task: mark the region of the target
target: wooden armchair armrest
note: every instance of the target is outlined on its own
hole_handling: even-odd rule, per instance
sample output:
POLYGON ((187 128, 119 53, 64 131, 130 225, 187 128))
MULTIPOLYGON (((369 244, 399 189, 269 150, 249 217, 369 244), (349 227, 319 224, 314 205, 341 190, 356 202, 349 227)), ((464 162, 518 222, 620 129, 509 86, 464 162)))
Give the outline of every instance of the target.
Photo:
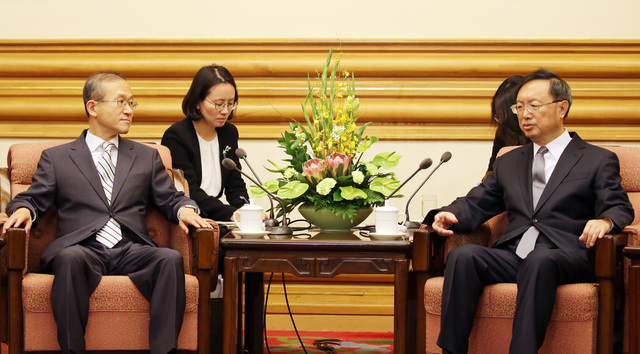
POLYGON ((451 247, 455 247, 467 243, 481 244, 487 246, 492 234, 496 231, 501 224, 494 222, 498 219, 493 219, 481 225, 472 232, 468 233, 457 233, 451 236, 445 237, 441 236, 430 228, 419 229, 414 232, 413 237, 413 271, 426 272, 429 277, 443 275, 447 249, 445 248, 447 239, 451 247))
POLYGON ((595 267, 596 277, 600 279, 610 279, 618 276, 622 276, 623 268, 623 250, 628 241, 628 236, 625 232, 618 234, 610 234, 606 235, 601 239, 596 242, 596 263, 595 267))
POLYGON ((602 329, 607 327, 608 331, 602 330, 598 331, 597 346, 598 344, 598 352, 607 352, 613 345, 612 343, 622 343, 621 334, 616 336, 615 328, 621 328, 624 324, 624 261, 623 250, 627 243, 629 236, 625 233, 606 235, 596 242, 596 250, 595 271, 599 284, 599 306, 598 327, 602 329))
MULTIPOLYGON (((209 323, 210 319, 210 292, 214 290, 217 283, 217 271, 218 244, 217 240, 220 232, 211 228, 200 228, 198 229, 192 229, 190 233, 193 240, 193 251, 195 259, 193 263, 193 274, 197 277, 199 285, 199 292, 198 299, 199 303, 198 310, 198 323, 209 323)), ((198 351, 208 353, 210 345, 209 336, 209 326, 198 326, 198 351)))
POLYGON ((412 263, 414 272, 425 272, 428 278, 443 274, 444 268, 445 237, 439 235, 431 229, 417 229, 413 235, 413 252, 412 263))
POLYGON ((624 248, 623 254, 631 260, 631 265, 628 270, 628 292, 629 296, 628 300, 629 336, 629 353, 638 353, 640 350, 640 246, 628 246, 624 248))
POLYGON ((10 354, 19 353, 22 347, 23 333, 23 324, 22 311, 23 307, 22 300, 22 282, 23 272, 26 266, 26 233, 24 228, 11 228, 6 232, 7 256, 8 278, 8 298, 7 296, 9 314, 8 323, 8 341, 10 354), (10 348, 18 348, 14 351, 10 348))
POLYGON ((201 289, 205 289, 209 292, 214 290, 217 283, 218 270, 217 267, 219 230, 210 228, 200 228, 191 230, 190 234, 193 240, 193 255, 194 259, 192 273, 198 278, 201 289))

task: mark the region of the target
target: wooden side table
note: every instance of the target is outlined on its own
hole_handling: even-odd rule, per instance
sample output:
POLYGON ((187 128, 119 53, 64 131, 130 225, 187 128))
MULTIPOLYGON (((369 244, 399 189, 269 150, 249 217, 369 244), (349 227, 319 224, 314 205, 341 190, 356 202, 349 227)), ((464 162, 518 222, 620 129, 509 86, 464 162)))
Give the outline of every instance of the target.
POLYGON ((409 330, 408 299, 414 296, 408 292, 409 270, 412 242, 400 240, 388 241, 370 241, 359 237, 353 233, 314 233, 299 234, 283 239, 241 239, 231 233, 222 238, 220 243, 225 252, 224 267, 224 316, 223 343, 225 353, 242 353, 244 349, 250 353, 263 354, 262 327, 262 315, 264 304, 263 272, 288 273, 301 277, 324 277, 329 278, 339 274, 394 274, 394 352, 404 354, 413 351, 408 346, 409 336, 414 337, 409 330), (246 303, 245 344, 243 349, 242 330, 242 302, 238 295, 242 293, 241 273, 245 274, 246 293, 252 295, 246 303))

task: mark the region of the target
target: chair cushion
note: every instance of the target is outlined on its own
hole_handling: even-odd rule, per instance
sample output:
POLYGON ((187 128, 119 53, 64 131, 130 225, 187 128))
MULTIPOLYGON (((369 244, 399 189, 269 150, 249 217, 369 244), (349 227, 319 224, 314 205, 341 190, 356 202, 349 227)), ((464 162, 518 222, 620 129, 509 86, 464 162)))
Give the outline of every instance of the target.
MULTIPOLYGON (((541 353, 595 353, 598 316, 598 283, 579 283, 559 286, 553 312, 541 353)), ((479 300, 479 310, 476 317, 469 344, 469 353, 504 353, 508 352, 517 293, 517 284, 500 283, 486 286, 479 300)), ((440 330, 442 288, 444 277, 436 277, 428 280, 425 285, 425 307, 427 315, 426 341, 427 353, 442 352, 436 343, 440 330)))
MULTIPOLYGON (((90 312, 85 337, 88 350, 148 350, 149 303, 137 289, 127 276, 104 276, 99 285, 90 298, 90 312)), ((50 300, 53 275, 34 273, 29 273, 23 277, 24 334, 25 351, 37 351, 60 350, 57 340, 56 327, 50 300)), ((184 319, 178 342, 179 349, 197 350, 198 281, 194 276, 186 275, 186 307, 184 319)))

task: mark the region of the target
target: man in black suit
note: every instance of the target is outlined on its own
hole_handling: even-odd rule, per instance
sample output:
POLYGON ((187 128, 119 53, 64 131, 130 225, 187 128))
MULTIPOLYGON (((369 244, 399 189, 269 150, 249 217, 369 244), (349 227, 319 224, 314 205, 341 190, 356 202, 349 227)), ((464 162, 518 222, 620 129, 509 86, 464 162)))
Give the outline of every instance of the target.
POLYGON ((128 133, 136 106, 130 87, 122 75, 115 72, 98 72, 87 78, 83 92, 86 112, 89 120, 89 129, 84 131, 76 141, 44 150, 30 188, 13 199, 6 208, 10 216, 2 230, 3 236, 10 227, 24 227, 28 233, 50 206, 55 206, 58 213, 56 239, 44 251, 41 258, 41 268, 54 274, 51 299, 54 316, 58 329, 58 340, 63 353, 85 353, 84 333, 88 318, 90 294, 96 289, 103 275, 127 275, 150 303, 149 341, 152 353, 166 353, 176 351, 185 308, 185 283, 182 257, 176 250, 158 247, 148 235, 145 218, 146 205, 152 204, 170 221, 179 223, 181 228, 188 232, 188 226, 209 227, 208 223, 199 216, 195 202, 176 190, 156 149, 121 138, 120 134, 128 133))
POLYGON ((437 343, 445 353, 466 353, 479 298, 485 285, 504 282, 517 283, 518 289, 510 349, 510 353, 536 353, 543 343, 555 300, 557 286, 562 284, 595 281, 594 263, 595 259, 594 244, 607 233, 619 231, 633 220, 634 213, 625 190, 620 186, 619 163, 616 155, 609 151, 586 143, 577 134, 567 132, 563 124, 572 102, 571 90, 568 84, 556 74, 546 70, 539 70, 526 76, 518 91, 517 102, 512 108, 517 113, 520 127, 532 142, 514 150, 497 159, 492 173, 478 186, 472 189, 466 196, 439 210, 430 211, 423 222, 443 236, 472 230, 495 215, 507 211, 509 222, 502 236, 490 248, 476 245, 463 245, 452 250, 448 255, 443 288, 441 330, 437 343))

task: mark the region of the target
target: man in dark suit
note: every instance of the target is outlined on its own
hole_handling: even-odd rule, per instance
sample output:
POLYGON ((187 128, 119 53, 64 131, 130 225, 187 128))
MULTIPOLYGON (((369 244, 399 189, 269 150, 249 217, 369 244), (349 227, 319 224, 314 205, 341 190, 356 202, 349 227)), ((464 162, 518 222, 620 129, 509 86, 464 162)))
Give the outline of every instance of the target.
POLYGON ((41 268, 54 274, 51 299, 54 316, 58 329, 58 340, 63 353, 85 353, 84 333, 88 318, 90 295, 97 287, 103 275, 128 275, 139 290, 150 302, 149 340, 152 353, 166 353, 176 351, 185 308, 185 282, 181 255, 175 250, 158 247, 148 235, 145 218, 146 205, 152 204, 170 221, 179 223, 181 228, 188 232, 188 226, 210 227, 197 213, 197 206, 193 201, 175 189, 156 149, 121 138, 120 134, 128 133, 136 106, 130 87, 122 75, 115 72, 99 72, 90 76, 85 83, 83 94, 89 126, 76 141, 45 150, 42 154, 30 188, 13 199, 6 208, 10 216, 2 230, 3 236, 10 227, 24 227, 28 233, 50 206, 55 206, 58 213, 56 239, 44 251, 41 258, 41 268))
POLYGON ((607 233, 619 231, 633 220, 634 213, 625 190, 620 186, 619 163, 616 155, 610 151, 585 143, 576 133, 568 133, 563 124, 572 102, 571 90, 568 84, 556 74, 546 70, 539 70, 526 77, 518 90, 517 103, 511 108, 517 113, 520 127, 532 142, 506 154, 496 160, 493 173, 464 197, 441 209, 430 211, 423 221, 441 235, 448 236, 456 232, 470 231, 497 214, 507 211, 509 222, 503 235, 490 248, 476 245, 463 245, 452 250, 448 255, 443 288, 441 330, 437 343, 445 353, 466 353, 479 298, 485 285, 504 282, 517 283, 518 289, 510 350, 511 353, 535 353, 543 343, 555 300, 557 286, 561 284, 595 281, 594 263, 595 257, 594 244, 607 233))

